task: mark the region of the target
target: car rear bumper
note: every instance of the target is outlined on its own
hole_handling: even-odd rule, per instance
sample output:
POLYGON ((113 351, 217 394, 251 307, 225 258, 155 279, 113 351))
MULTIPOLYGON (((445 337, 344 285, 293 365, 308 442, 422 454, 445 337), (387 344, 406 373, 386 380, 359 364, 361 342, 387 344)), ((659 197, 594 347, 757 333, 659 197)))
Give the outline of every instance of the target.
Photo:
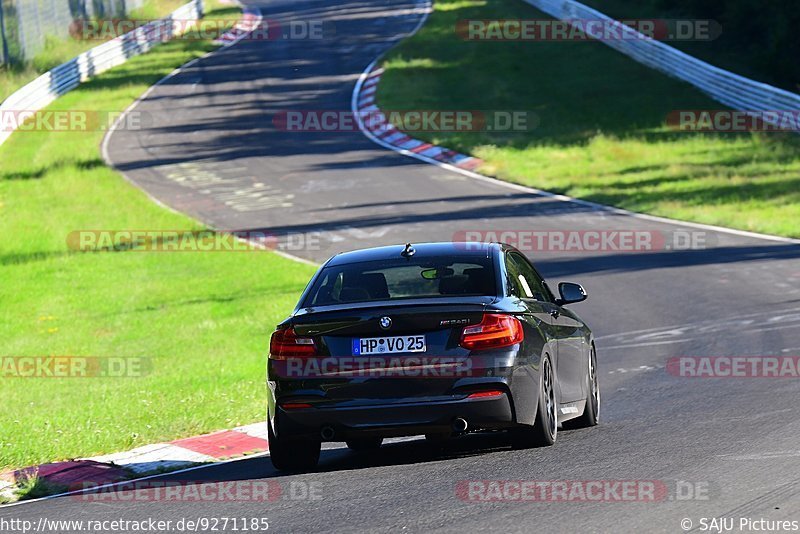
POLYGON ((434 433, 451 432, 456 418, 467 420, 468 429, 496 429, 514 426, 511 397, 506 393, 497 397, 469 398, 421 402, 398 402, 378 404, 327 407, 323 406, 288 410, 278 406, 275 413, 274 427, 276 435, 305 436, 318 438, 323 428, 333 429, 333 437, 328 441, 340 441, 354 437, 395 437, 434 433))

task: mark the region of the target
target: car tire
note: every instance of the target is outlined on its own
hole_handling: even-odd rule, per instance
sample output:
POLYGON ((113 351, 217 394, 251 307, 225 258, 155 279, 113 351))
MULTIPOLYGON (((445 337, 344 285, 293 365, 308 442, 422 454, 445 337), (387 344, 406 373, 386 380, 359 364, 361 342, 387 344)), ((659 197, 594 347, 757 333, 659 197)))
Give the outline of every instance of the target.
POLYGON ((346 444, 349 449, 360 452, 365 451, 376 450, 380 448, 383 440, 383 438, 359 438, 355 439, 347 440, 346 444))
POLYGON ((282 436, 280 438, 276 437, 272 430, 272 425, 267 422, 270 458, 275 469, 289 471, 303 471, 313 469, 317 466, 319 459, 321 448, 321 440, 293 438, 282 436))
POLYGON ((515 448, 526 448, 548 446, 552 445, 556 442, 558 428, 557 413, 557 400, 555 394, 556 378, 550 356, 546 354, 542 359, 540 377, 539 400, 534 425, 525 425, 512 430, 512 443, 515 448))
POLYGON ((599 420, 600 398, 600 391, 597 376, 597 370, 596 351, 593 345, 592 347, 588 363, 588 368, 587 377, 589 394, 587 398, 583 414, 579 417, 569 422, 569 428, 573 429, 590 427, 598 425, 599 420))

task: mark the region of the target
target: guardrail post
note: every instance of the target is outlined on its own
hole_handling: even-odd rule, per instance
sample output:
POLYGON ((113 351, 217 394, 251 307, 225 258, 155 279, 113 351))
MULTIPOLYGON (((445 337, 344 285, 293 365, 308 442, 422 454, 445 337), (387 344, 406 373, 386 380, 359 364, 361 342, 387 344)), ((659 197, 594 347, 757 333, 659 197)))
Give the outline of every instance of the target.
POLYGON ((3 47, 0 51, 2 54, 2 64, 6 64, 10 63, 9 53, 7 40, 6 35, 4 14, 3 7, 3 0, 0 0, 0 45, 3 47))
MULTIPOLYGON (((190 17, 199 10, 200 0, 191 0, 164 18, 159 19, 91 49, 41 75, 7 97, 0 105, 0 113, 7 109, 41 110, 52 102, 59 96, 73 89, 85 80, 124 62, 131 57, 147 51, 155 45, 173 36, 176 22, 190 17)), ((0 144, 6 141, 13 132, 0 129, 0 144)), ((27 10, 40 0, 24 0, 27 10)), ((84 2, 84 6, 91 5, 91 2, 84 2)))

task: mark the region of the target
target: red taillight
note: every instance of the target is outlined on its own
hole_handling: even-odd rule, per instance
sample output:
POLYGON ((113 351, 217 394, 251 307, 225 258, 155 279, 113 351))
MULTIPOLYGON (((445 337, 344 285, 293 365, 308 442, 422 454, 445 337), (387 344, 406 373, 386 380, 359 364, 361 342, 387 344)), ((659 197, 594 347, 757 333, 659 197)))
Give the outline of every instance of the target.
POLYGON ((274 359, 305 358, 316 356, 317 352, 313 338, 308 338, 298 337, 293 327, 276 330, 272 335, 270 342, 270 357, 274 359))
POLYGON ((467 398, 478 398, 495 397, 503 395, 505 391, 499 390, 488 390, 476 392, 469 394, 467 398))
POLYGON ((312 408, 312 405, 307 403, 285 403, 281 405, 282 408, 287 410, 302 409, 312 408))
POLYGON ((522 342, 524 338, 523 328, 519 319, 510 315, 492 314, 484 314, 481 324, 465 327, 461 337, 460 346, 472 350, 500 348, 516 344, 522 342))

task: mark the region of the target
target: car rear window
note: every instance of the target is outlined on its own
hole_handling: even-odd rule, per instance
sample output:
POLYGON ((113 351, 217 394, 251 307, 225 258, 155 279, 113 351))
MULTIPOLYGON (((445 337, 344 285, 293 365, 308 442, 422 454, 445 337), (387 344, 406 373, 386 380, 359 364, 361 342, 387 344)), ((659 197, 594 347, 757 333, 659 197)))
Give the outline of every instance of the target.
POLYGON ((496 292, 494 268, 491 259, 478 257, 418 258, 411 257, 332 266, 326 267, 315 281, 303 302, 302 307, 333 305, 343 303, 420 298, 462 296, 495 296, 496 292))

